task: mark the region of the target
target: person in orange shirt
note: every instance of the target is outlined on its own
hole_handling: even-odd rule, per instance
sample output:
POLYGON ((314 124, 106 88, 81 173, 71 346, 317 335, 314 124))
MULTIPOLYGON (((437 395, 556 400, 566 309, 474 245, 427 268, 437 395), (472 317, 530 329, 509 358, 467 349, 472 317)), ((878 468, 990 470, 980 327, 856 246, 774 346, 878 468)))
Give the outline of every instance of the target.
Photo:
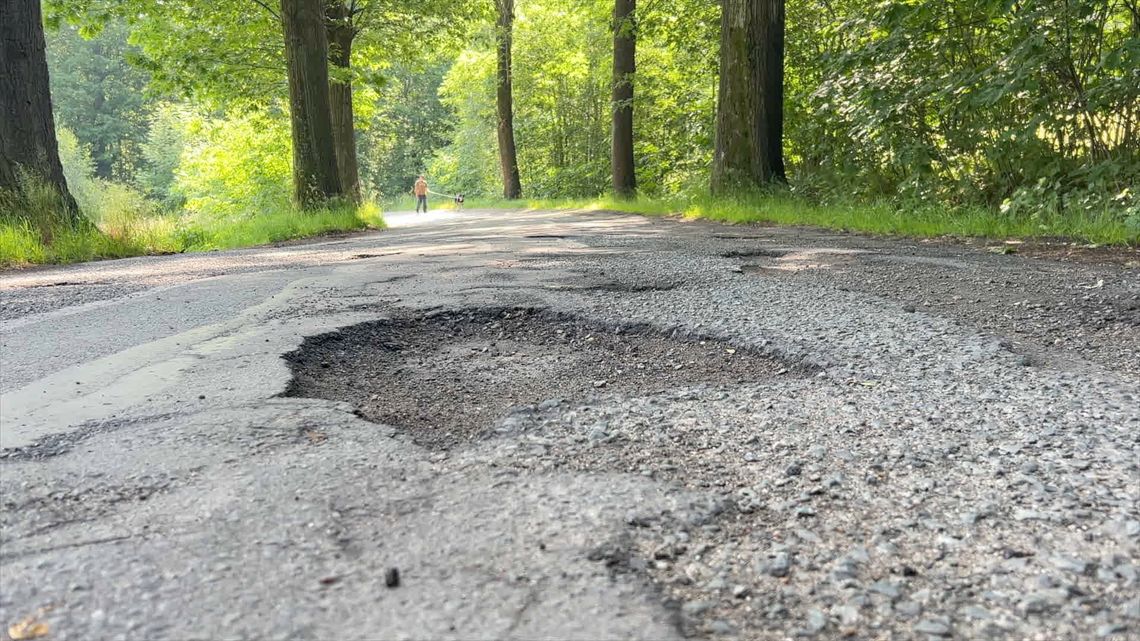
POLYGON ((417 199, 416 212, 419 213, 421 205, 425 214, 428 210, 427 200, 428 191, 428 185, 423 175, 420 175, 414 185, 413 192, 417 199))

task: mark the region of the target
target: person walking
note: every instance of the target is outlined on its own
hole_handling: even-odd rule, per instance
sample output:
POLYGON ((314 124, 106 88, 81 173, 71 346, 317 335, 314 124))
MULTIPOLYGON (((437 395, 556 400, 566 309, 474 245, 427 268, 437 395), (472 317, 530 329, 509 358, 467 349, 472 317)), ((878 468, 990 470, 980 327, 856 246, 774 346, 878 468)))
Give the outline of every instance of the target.
POLYGON ((417 199, 416 212, 419 213, 421 205, 425 214, 428 210, 427 200, 428 190, 428 185, 423 175, 420 175, 414 185, 413 191, 417 199))

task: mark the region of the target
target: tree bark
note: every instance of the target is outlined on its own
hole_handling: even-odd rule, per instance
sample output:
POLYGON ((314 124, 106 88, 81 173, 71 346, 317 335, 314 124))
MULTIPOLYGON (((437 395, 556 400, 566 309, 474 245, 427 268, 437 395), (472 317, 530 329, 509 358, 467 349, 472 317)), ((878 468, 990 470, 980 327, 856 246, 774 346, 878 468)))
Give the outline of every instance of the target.
MULTIPOLYGON (((355 137, 352 81, 349 77, 345 79, 331 79, 329 88, 333 138, 341 188, 345 197, 355 204, 361 202, 357 153, 355 137)), ((351 55, 353 42, 357 34, 350 8, 343 0, 331 0, 328 11, 328 36, 331 64, 347 73, 351 67, 351 55)))
POLYGON ((25 178, 44 181, 59 192, 65 216, 73 221, 81 216, 75 201, 68 189, 60 161, 50 94, 45 38, 43 30, 40 0, 4 0, 0 5, 0 189, 20 193, 23 189, 21 182, 25 178))
POLYGON ((785 10, 784 0, 722 0, 720 71, 715 150, 712 171, 711 187, 714 193, 722 193, 734 188, 757 186, 786 180, 782 151, 783 104, 783 73, 785 10))
POLYGON ((497 91, 498 141, 501 169, 504 186, 504 197, 508 199, 521 199, 521 186, 513 126, 513 110, 511 56, 514 0, 495 0, 498 13, 498 19, 496 32, 497 58, 497 91))
POLYGON ((328 69, 328 43, 327 39, 324 0, 280 0, 281 13, 288 73, 293 154, 294 199, 304 210, 322 207, 331 199, 340 198, 342 192, 334 145, 328 69))
POLYGON ((636 191, 636 178, 633 139, 633 109, 636 39, 636 0, 615 0, 613 22, 614 38, 612 92, 612 151, 611 155, 613 188, 618 197, 632 197, 636 191))

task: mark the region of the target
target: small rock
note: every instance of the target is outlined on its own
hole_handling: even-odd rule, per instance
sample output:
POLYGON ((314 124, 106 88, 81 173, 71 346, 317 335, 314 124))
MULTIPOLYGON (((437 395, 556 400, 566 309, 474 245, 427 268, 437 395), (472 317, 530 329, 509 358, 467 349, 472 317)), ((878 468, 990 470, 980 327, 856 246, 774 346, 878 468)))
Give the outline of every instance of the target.
POLYGON ((920 634, 943 637, 950 635, 950 628, 948 624, 940 620, 934 619, 924 619, 914 626, 914 631, 920 634))
POLYGON ((709 601, 690 601, 682 605, 681 610, 684 615, 691 617, 696 617, 713 607, 713 603, 709 601))
POLYGON ((785 472, 787 476, 792 477, 800 475, 802 470, 801 465, 793 463, 793 464, 787 467, 785 472))
POLYGON ((734 630, 733 626, 726 621, 718 619, 712 622, 709 627, 710 631, 716 634, 723 635, 732 634, 734 630))
POLYGON ((839 617, 841 623, 846 626, 851 626, 857 624, 860 618, 859 609, 855 606, 850 604, 846 604, 833 610, 833 613, 839 617))
POLYGON ((818 609, 813 609, 808 612, 807 619, 807 630, 813 634, 822 631, 827 625, 827 619, 823 612, 818 609))
POLYGON ((732 590, 732 594, 734 598, 745 598, 751 593, 750 589, 746 586, 740 584, 733 586, 732 590))
POLYGON ((894 611, 905 618, 913 618, 918 616, 922 611, 922 606, 917 602, 910 600, 904 600, 894 604, 894 611))
POLYGON ((967 618, 984 621, 992 619, 992 614, 986 609, 976 606, 968 606, 962 610, 962 614, 967 618))
POLYGON ((385 576, 385 585, 389 588, 394 588, 400 586, 400 574, 398 568, 394 567, 386 569, 385 576))
POLYGON ((1096 630, 1096 635, 1101 638, 1119 634, 1126 631, 1127 627, 1121 624, 1113 623, 1109 623, 1098 626, 1096 630))
POLYGON ((746 452, 743 457, 745 462, 756 462, 760 459, 755 453, 751 452, 746 452))
POLYGON ((776 554, 765 566, 765 572, 771 576, 776 577, 783 577, 787 576, 790 568, 790 557, 785 553, 781 552, 776 554))
POLYGON ((915 313, 917 308, 913 305, 909 304, 905 304, 902 308, 905 313, 915 313))
POLYGON ((1088 570, 1089 564, 1085 561, 1071 557, 1062 556, 1052 557, 1051 562, 1053 566, 1062 571, 1071 572, 1078 574, 1083 574, 1088 570))
POLYGON ((898 587, 888 581, 877 581, 868 587, 869 590, 887 597, 891 599, 897 599, 901 594, 898 587))
POLYGON ((593 386, 596 388, 603 388, 607 386, 608 382, 605 380, 597 380, 593 382, 593 386))
POLYGON ((198 397, 199 400, 203 400, 207 397, 205 395, 201 394, 198 397))

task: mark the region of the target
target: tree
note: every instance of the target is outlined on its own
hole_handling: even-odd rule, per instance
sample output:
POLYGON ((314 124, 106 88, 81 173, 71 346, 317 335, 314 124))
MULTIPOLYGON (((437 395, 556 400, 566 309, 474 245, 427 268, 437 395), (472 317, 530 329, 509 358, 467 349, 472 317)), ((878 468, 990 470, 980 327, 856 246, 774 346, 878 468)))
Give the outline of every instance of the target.
POLYGON ((40 0, 5 0, 0 6, 0 86, 0 189, 20 193, 23 189, 21 182, 25 176, 44 181, 59 193, 66 215, 71 218, 79 218, 78 207, 68 189, 60 161, 50 94, 48 70, 40 0))
POLYGON ((355 136, 353 100, 353 84, 351 76, 351 59, 353 42, 359 32, 354 20, 361 10, 356 1, 331 0, 328 6, 327 25, 330 54, 330 61, 334 68, 334 75, 331 79, 330 90, 332 129, 336 159, 341 186, 346 197, 355 203, 359 203, 361 198, 358 160, 355 136))
POLYGON ((284 38, 289 91, 293 155, 294 199, 304 209, 319 207, 343 194, 334 145, 328 66, 329 52, 326 29, 324 0, 280 0, 280 12, 284 38))
POLYGON ((498 143, 501 169, 503 180, 503 192, 505 199, 521 199, 521 187, 513 125, 513 110, 511 56, 513 23, 514 17, 514 0, 495 0, 498 14, 496 34, 497 69, 496 95, 498 143))
POLYGON ((51 93, 57 127, 69 129, 76 134, 80 143, 89 148, 95 164, 94 173, 98 178, 131 181, 142 165, 141 146, 147 137, 147 124, 153 104, 144 94, 148 79, 147 74, 129 63, 137 51, 127 43, 128 29, 122 20, 109 21, 96 35, 85 36, 76 25, 64 25, 46 34, 51 93))
POLYGON ((736 187, 756 186, 785 180, 782 145, 783 111, 783 71, 785 12, 784 0, 722 0, 719 94, 716 119, 716 138, 711 181, 713 192, 723 192, 736 187))
POLYGON ((613 19, 614 42, 613 46, 612 115, 612 176, 614 193, 620 197, 632 197, 636 190, 636 179, 633 134, 633 110, 636 39, 636 0, 615 0, 613 19))

